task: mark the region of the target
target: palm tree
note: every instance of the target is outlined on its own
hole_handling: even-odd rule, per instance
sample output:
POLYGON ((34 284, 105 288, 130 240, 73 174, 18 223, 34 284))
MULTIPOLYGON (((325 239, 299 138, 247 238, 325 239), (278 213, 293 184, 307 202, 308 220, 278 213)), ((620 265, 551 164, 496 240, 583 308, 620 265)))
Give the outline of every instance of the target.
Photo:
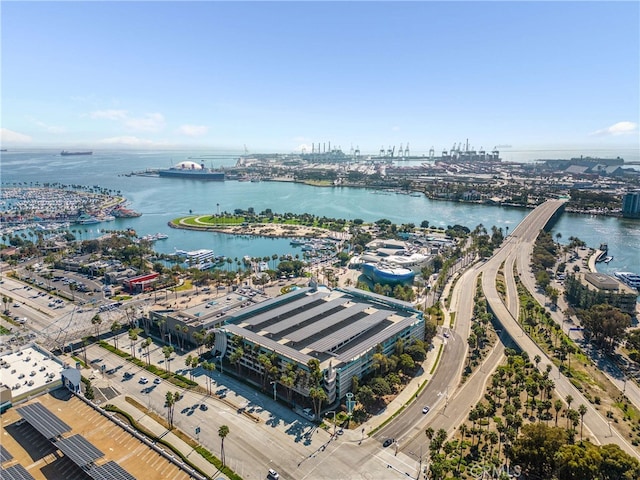
POLYGON ((142 345, 147 351, 147 364, 150 365, 150 347, 152 343, 152 341, 150 337, 147 337, 143 343, 142 345))
POLYGON ((170 373, 170 367, 169 360, 173 352, 174 352, 174 348, 171 346, 163 346, 162 351, 165 358, 165 363, 167 371, 170 373))
POLYGON ((229 433, 229 427, 226 425, 221 425, 218 430, 218 434, 221 439, 221 458, 223 466, 225 466, 224 440, 225 438, 229 433))
POLYGON ((211 377, 208 373, 215 371, 215 364, 211 362, 202 362, 202 367, 205 372, 207 372, 207 376, 206 380, 207 384, 207 388, 208 394, 211 394, 211 381, 212 381, 211 377))
POLYGON ((580 432, 581 440, 582 441, 583 436, 583 432, 584 416, 587 412, 587 407, 583 404, 581 404, 578 409, 581 419, 581 428, 580 432))
POLYGON ((562 401, 560 400, 556 400, 554 403, 554 409, 556 414, 555 417, 555 425, 557 428, 558 416, 558 415, 560 411, 562 408, 562 401))
POLYGON ((2 300, 4 304, 4 310, 6 311, 8 310, 8 306, 7 305, 12 301, 11 297, 3 295, 2 300))
POLYGON ((182 348, 181 346, 182 342, 182 328, 181 326, 176 324, 175 327, 177 340, 178 346, 181 350, 182 348))
POLYGON ((166 392, 165 401, 165 406, 167 409, 167 418, 169 426, 170 431, 173 427, 173 420, 175 405, 180 398, 180 392, 166 392))
MULTIPOLYGON (((185 365, 188 369, 189 368, 191 367, 192 359, 193 357, 190 355, 188 355, 185 360, 185 365)), ((192 372, 190 369, 189 374, 192 379, 193 377, 192 372)))
POLYGON ((130 329, 129 332, 130 344, 132 355, 135 359, 136 358, 135 353, 135 342, 137 341, 138 337, 138 332, 134 329, 130 329))
POLYGON ((111 331, 114 335, 114 346, 117 350, 118 348, 118 337, 117 333, 122 327, 122 326, 118 321, 114 321, 111 326, 111 331))
POLYGON ((237 347, 234 351, 230 356, 229 359, 230 363, 235 364, 238 372, 240 375, 241 365, 240 361, 244 355, 244 351, 241 347, 237 347))
POLYGON ((84 337, 83 336, 82 341, 83 346, 84 360, 86 366, 88 364, 87 359, 87 353, 86 349, 89 343, 90 343, 88 337, 84 337))
POLYGON ((570 408, 571 404, 573 401, 574 400, 572 396, 570 394, 565 397, 565 400, 568 405, 568 408, 570 408))

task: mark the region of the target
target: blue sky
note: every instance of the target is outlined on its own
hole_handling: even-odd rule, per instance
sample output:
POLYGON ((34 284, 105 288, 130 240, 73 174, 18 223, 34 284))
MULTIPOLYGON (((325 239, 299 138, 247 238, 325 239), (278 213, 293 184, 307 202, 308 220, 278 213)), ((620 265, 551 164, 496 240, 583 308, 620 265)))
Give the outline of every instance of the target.
POLYGON ((412 152, 437 151, 467 139, 477 148, 504 144, 542 148, 569 145, 635 148, 639 146, 640 72, 639 2, 281 2, 2 2, 1 121, 3 147, 50 147, 135 148, 195 147, 289 152, 324 142, 348 151, 352 147, 375 153, 382 147, 410 143, 412 152))

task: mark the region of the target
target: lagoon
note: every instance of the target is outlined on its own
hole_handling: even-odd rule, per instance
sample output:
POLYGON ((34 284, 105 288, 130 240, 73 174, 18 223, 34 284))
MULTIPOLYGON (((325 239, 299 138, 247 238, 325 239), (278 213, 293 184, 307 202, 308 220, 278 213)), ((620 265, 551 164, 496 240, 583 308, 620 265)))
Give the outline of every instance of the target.
MULTIPOLYGON (((290 246, 289 239, 258 238, 217 233, 171 229, 167 224, 173 218, 194 214, 214 213, 252 207, 258 212, 268 208, 275 212, 307 213, 336 218, 361 219, 369 223, 385 217, 396 224, 411 223, 418 225, 426 219, 431 225, 441 227, 458 224, 473 228, 481 223, 488 229, 495 225, 511 232, 529 210, 513 208, 430 200, 424 197, 355 188, 337 187, 315 187, 285 182, 205 182, 174 178, 124 176, 134 171, 164 168, 190 157, 202 158, 202 152, 176 151, 141 152, 125 151, 95 152, 91 157, 61 157, 58 151, 40 150, 17 152, 2 152, 2 184, 18 182, 28 185, 57 182, 61 184, 94 185, 118 191, 129 200, 129 207, 142 213, 142 217, 122 219, 95 225, 77 226, 86 238, 98 235, 98 229, 120 230, 132 227, 140 236, 160 232, 170 235, 168 239, 155 242, 155 249, 162 253, 171 253, 176 249, 211 248, 218 255, 241 259, 245 254, 253 257, 301 253, 299 247, 290 246)), ((573 235, 585 241, 589 247, 596 248, 602 243, 609 243, 609 254, 615 258, 610 264, 598 264, 600 271, 609 272, 623 270, 640 271, 640 221, 616 218, 564 213, 551 233, 561 233, 561 244, 573 235)), ((206 159, 207 166, 233 166, 240 152, 223 152, 206 159)))

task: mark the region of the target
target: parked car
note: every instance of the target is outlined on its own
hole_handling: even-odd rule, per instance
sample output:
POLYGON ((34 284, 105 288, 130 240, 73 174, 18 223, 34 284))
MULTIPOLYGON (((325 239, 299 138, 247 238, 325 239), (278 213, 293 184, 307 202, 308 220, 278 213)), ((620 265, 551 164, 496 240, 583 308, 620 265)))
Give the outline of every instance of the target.
POLYGON ((146 384, 150 381, 145 377, 141 377, 139 381, 140 384, 146 384))
POLYGON ((155 378, 153 382, 153 383, 157 385, 161 383, 161 379, 159 378, 155 378))

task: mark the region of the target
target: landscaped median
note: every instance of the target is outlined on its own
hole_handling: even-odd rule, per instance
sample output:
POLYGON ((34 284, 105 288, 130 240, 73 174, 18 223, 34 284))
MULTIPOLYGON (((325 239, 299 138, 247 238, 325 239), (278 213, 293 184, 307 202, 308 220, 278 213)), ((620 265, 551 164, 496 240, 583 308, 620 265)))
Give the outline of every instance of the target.
MULTIPOLYGON (((126 421, 136 430, 150 439, 156 444, 160 444, 166 447, 176 455, 186 464, 199 473, 208 478, 209 476, 188 459, 186 455, 163 437, 155 435, 136 422, 130 414, 111 404, 106 404, 104 410, 115 413, 119 415, 121 419, 126 421)), ((179 430, 175 428, 171 431, 179 438, 203 457, 207 461, 213 465, 230 480, 242 480, 241 477, 227 467, 223 465, 221 461, 210 452, 179 430)), ((142 411, 146 410, 134 401, 127 398, 127 401, 142 411)), ((155 416, 153 420, 159 423, 168 430, 168 426, 163 424, 162 420, 155 416)))
POLYGON ((193 389, 200 386, 198 383, 178 374, 171 373, 154 365, 145 363, 145 362, 137 358, 135 358, 129 354, 118 349, 104 341, 99 341, 98 344, 103 348, 113 353, 158 376, 169 381, 180 388, 193 389))

